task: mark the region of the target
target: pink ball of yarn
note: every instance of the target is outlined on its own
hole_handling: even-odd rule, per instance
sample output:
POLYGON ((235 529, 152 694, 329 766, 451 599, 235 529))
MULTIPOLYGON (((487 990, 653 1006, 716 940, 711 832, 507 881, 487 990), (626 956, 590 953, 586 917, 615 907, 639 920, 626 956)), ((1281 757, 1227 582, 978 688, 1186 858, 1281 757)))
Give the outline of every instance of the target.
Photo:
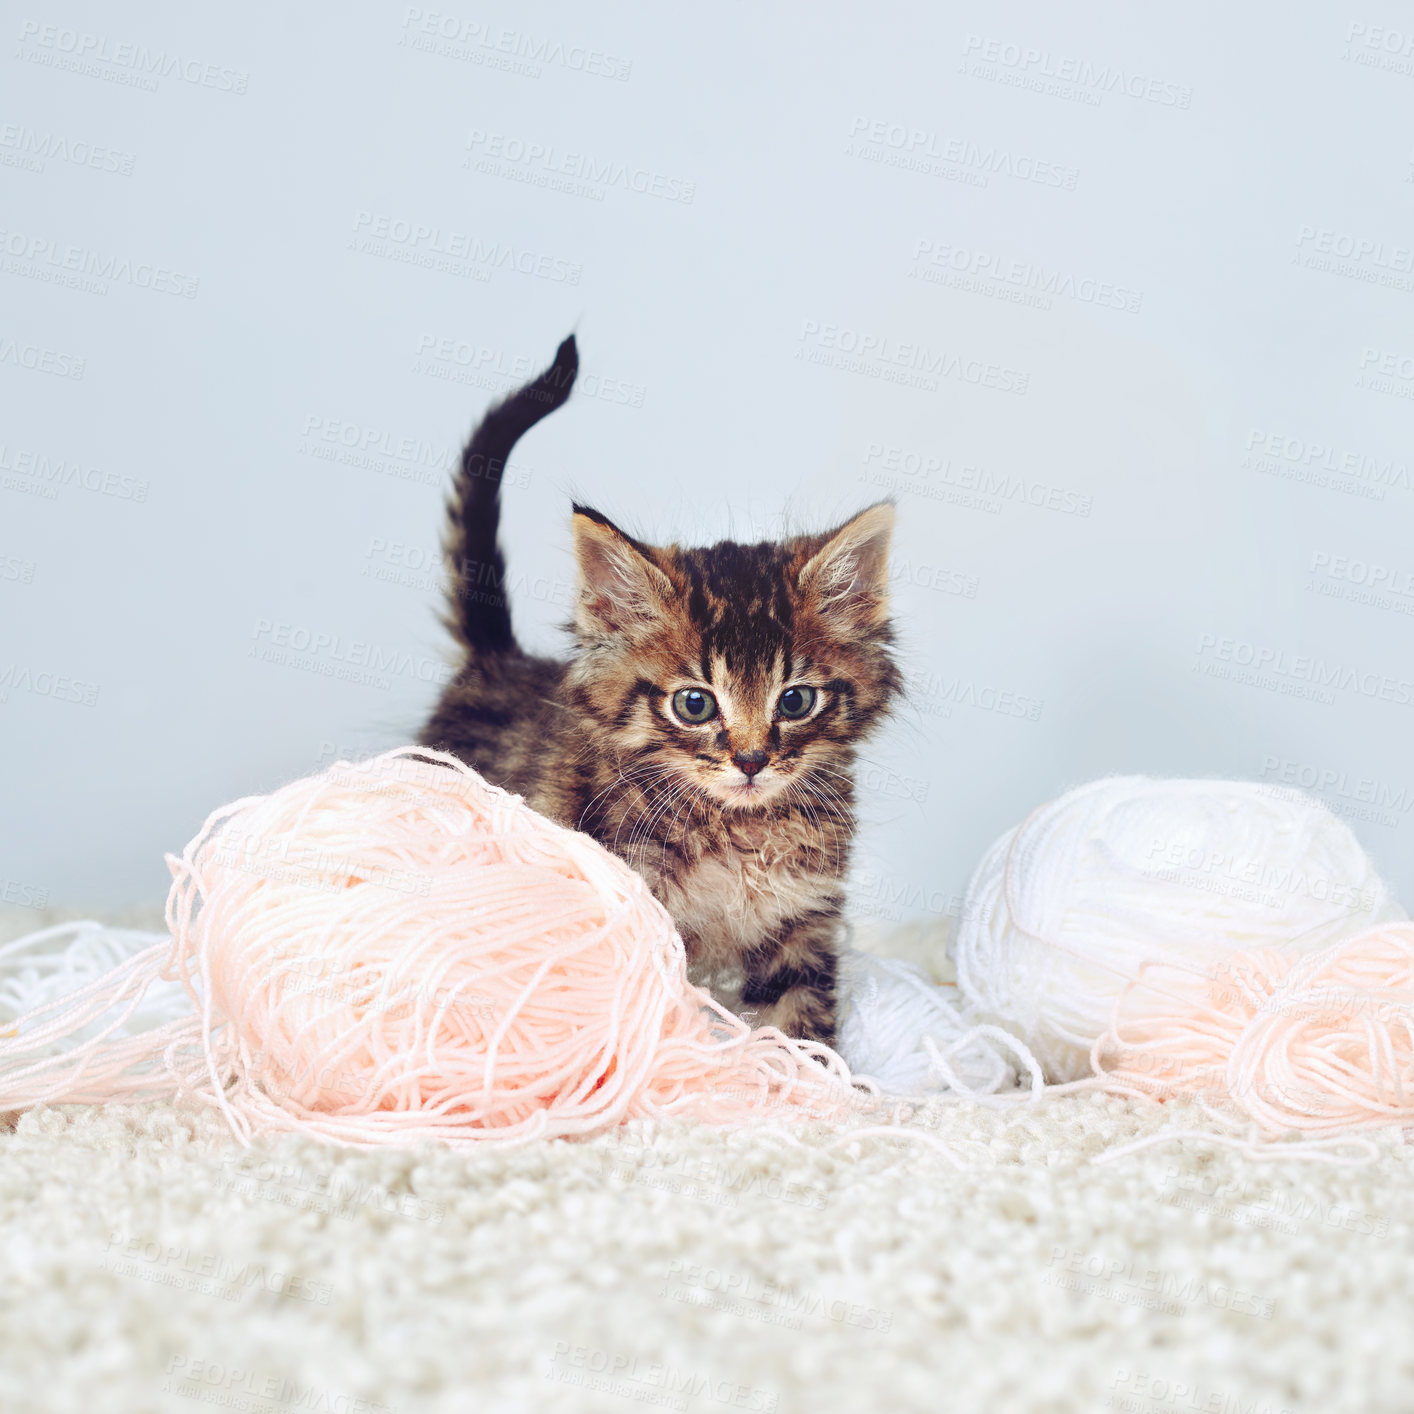
POLYGON ((1414 923, 1392 922, 1371 927, 1315 953, 1294 957, 1269 949, 1234 954, 1218 967, 1187 966, 1169 961, 1146 963, 1119 996, 1109 1031, 1096 1042, 1091 1061, 1107 1081, 1159 1096, 1187 1093, 1203 1095, 1254 1124, 1261 1135, 1272 1139, 1294 1131, 1313 1138, 1414 1123, 1414 923))
POLYGON ((221 1107, 237 1134, 296 1129, 346 1144, 506 1140, 587 1133, 633 1117, 682 1114, 725 1123, 772 1111, 840 1117, 851 1103, 848 1072, 833 1051, 767 1029, 755 1032, 687 981, 685 951, 670 918, 636 873, 586 835, 561 828, 446 754, 405 747, 358 764, 343 762, 264 796, 243 799, 214 812, 177 861, 167 907, 171 948, 152 948, 103 980, 24 1019, 19 1041, 0 1041, 0 1108, 47 1101, 183 1094, 221 1107), (58 1056, 44 1051, 160 976, 179 976, 200 1013, 134 1039, 92 1040, 58 1056))

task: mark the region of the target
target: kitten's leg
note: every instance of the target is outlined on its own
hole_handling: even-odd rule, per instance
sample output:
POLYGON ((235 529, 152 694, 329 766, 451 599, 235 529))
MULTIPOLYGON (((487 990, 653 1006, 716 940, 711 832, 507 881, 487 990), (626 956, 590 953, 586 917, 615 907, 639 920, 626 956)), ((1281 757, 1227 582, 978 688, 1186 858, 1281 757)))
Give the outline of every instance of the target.
POLYGON ((743 957, 745 979, 741 994, 741 1007, 754 1026, 777 1026, 789 1036, 834 1044, 839 919, 833 914, 812 913, 791 921, 743 957))

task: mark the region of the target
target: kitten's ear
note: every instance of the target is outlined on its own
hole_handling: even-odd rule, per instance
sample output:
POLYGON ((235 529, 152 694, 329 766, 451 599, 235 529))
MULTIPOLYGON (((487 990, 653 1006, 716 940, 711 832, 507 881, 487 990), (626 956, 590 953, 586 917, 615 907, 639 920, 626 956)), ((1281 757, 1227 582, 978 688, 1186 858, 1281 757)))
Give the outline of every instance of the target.
POLYGON ((888 616, 888 555, 895 518, 894 506, 886 501, 867 508, 830 535, 800 571, 798 582, 801 592, 811 598, 817 611, 859 632, 882 627, 888 616))
POLYGON ((577 630, 586 637, 628 636, 659 620, 674 591, 671 580, 649 559, 644 546, 626 535, 596 511, 575 504, 572 528, 578 576, 575 622, 577 630))

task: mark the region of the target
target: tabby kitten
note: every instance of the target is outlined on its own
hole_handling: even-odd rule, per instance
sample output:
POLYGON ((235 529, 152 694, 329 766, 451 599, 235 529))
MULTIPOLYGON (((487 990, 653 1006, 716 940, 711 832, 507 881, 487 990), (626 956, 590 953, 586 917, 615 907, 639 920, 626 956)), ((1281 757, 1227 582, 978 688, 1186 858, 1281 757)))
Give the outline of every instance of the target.
POLYGON ((572 626, 579 650, 568 664, 529 655, 517 645, 502 592, 505 564, 497 539, 501 475, 518 437, 568 399, 579 366, 574 336, 561 343, 551 368, 488 411, 464 450, 448 507, 444 547, 450 578, 447 623, 466 655, 421 735, 421 744, 444 748, 558 822, 587 832, 636 868, 673 917, 696 971, 741 974, 740 1009, 758 1025, 775 1024, 789 1035, 829 1042, 834 1034, 836 963, 846 867, 854 826, 852 769, 856 746, 879 722, 899 689, 887 603, 887 555, 895 513, 888 503, 872 506, 832 532, 752 545, 724 542, 702 549, 644 545, 586 506, 574 505, 572 527, 579 585, 572 626))

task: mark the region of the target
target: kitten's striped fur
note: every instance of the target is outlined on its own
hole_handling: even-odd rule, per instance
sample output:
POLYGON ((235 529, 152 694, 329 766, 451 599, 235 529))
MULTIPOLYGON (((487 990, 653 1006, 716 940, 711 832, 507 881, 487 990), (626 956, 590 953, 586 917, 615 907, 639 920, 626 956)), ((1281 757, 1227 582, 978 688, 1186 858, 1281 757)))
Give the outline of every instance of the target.
POLYGON ((487 412, 463 453, 448 508, 445 549, 452 576, 447 624, 465 650, 465 661, 422 732, 421 742, 449 750, 550 817, 591 834, 641 872, 674 919, 695 965, 742 973, 741 1009, 758 1024, 775 1024, 792 1035, 828 1041, 833 1038, 837 943, 854 818, 852 769, 856 745, 877 725, 900 688, 887 607, 887 557, 893 506, 873 505, 833 532, 751 545, 724 542, 702 549, 643 545, 594 510, 576 504, 572 520, 579 584, 573 627, 579 651, 568 663, 527 655, 514 641, 497 536, 501 474, 518 437, 568 398, 579 365, 572 335, 543 375, 487 412), (711 690, 720 708, 714 720, 692 726, 673 712, 675 690, 711 690), (804 721, 781 717, 780 695, 790 684, 815 688, 816 707, 804 721))

